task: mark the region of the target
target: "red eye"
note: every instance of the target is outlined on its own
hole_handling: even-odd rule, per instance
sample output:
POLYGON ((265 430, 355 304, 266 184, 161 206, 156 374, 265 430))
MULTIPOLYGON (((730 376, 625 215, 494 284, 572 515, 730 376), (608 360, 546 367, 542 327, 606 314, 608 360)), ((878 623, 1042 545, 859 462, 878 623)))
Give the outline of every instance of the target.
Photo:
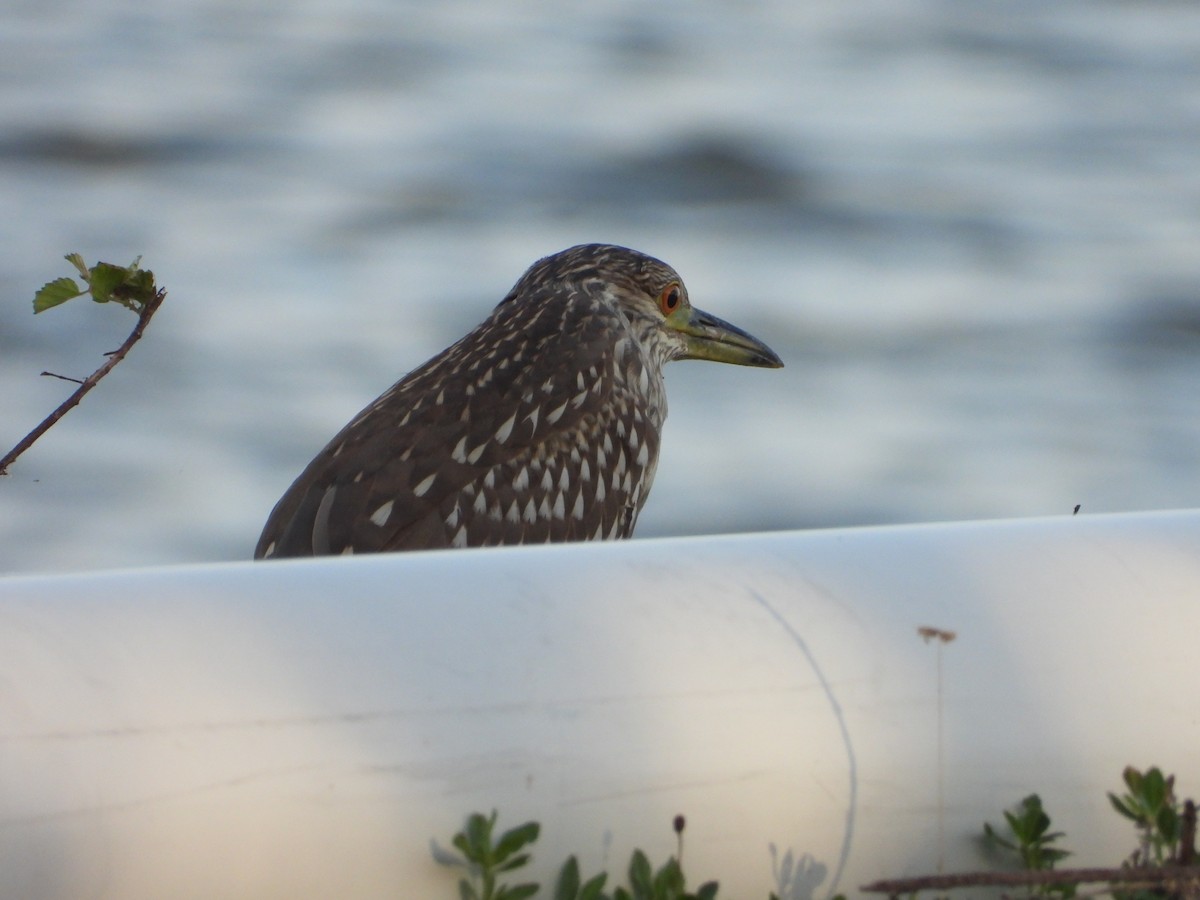
POLYGON ((665 287, 660 295, 660 308, 664 315, 669 315, 679 308, 682 300, 681 288, 679 284, 673 282, 665 287))

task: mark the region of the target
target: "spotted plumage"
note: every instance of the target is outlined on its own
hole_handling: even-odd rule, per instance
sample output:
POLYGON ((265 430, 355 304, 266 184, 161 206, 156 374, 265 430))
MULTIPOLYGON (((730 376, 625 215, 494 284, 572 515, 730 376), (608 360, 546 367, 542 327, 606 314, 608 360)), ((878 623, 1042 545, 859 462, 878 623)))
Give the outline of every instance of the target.
POLYGON ((627 248, 592 244, 572 248, 534 263, 481 326, 399 381, 355 417, 308 466, 273 509, 254 553, 260 558, 619 538, 630 536, 653 480, 667 407, 662 369, 672 359, 694 358, 768 367, 783 365, 768 347, 732 326, 691 307, 680 277, 663 262, 627 248))

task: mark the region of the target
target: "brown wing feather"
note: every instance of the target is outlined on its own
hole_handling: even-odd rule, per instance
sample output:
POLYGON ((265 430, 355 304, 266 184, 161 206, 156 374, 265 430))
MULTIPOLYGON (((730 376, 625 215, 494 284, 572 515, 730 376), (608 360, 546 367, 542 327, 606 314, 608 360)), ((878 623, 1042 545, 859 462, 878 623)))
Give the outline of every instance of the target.
POLYGON ((614 332, 626 326, 606 305, 585 295, 547 297, 539 292, 517 303, 503 302, 484 323, 446 351, 399 381, 348 424, 304 471, 272 511, 256 550, 255 557, 394 550, 627 536, 646 495, 640 484, 657 455, 658 429, 652 422, 633 440, 652 443, 646 462, 636 466, 637 449, 628 447, 629 429, 613 412, 624 406, 619 367, 613 362, 614 332), (626 456, 624 469, 615 480, 603 463, 626 456), (581 474, 578 460, 589 459, 581 474))

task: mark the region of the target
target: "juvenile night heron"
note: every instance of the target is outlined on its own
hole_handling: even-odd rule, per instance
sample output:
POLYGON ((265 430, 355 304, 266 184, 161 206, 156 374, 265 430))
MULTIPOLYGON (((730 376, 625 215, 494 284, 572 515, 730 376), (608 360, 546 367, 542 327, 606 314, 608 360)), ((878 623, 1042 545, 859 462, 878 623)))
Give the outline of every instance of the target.
POLYGON ((341 554, 629 537, 648 494, 656 468, 661 430, 667 409, 662 366, 674 359, 697 359, 760 367, 782 367, 777 354, 747 333, 691 306, 680 276, 664 262, 624 247, 591 244, 574 247, 535 262, 484 322, 446 350, 400 380, 354 418, 307 467, 274 507, 255 550, 255 558, 341 554))

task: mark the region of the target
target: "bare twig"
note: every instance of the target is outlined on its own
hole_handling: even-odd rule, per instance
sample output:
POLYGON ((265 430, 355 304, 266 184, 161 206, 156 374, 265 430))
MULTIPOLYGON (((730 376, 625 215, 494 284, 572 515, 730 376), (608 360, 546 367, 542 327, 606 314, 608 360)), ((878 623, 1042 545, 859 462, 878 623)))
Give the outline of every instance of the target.
POLYGON ((44 371, 39 374, 44 377, 50 377, 79 384, 84 384, 84 380, 47 371, 44 371))
POLYGON ((961 887, 997 886, 1004 887, 1029 887, 1056 884, 1108 883, 1127 886, 1172 887, 1193 886, 1200 882, 1200 870, 1180 867, 1163 867, 1159 868, 1106 868, 1043 870, 1019 872, 979 872, 876 881, 859 889, 866 893, 880 893, 896 896, 924 890, 943 890, 961 887))
POLYGON ((124 358, 132 347, 142 336, 150 320, 165 298, 166 291, 160 289, 143 303, 138 313, 138 320, 130 334, 118 349, 107 354, 108 360, 93 373, 81 382, 79 388, 74 392, 0 460, 0 476, 7 475, 9 466, 72 408, 79 404, 83 397, 124 358))

